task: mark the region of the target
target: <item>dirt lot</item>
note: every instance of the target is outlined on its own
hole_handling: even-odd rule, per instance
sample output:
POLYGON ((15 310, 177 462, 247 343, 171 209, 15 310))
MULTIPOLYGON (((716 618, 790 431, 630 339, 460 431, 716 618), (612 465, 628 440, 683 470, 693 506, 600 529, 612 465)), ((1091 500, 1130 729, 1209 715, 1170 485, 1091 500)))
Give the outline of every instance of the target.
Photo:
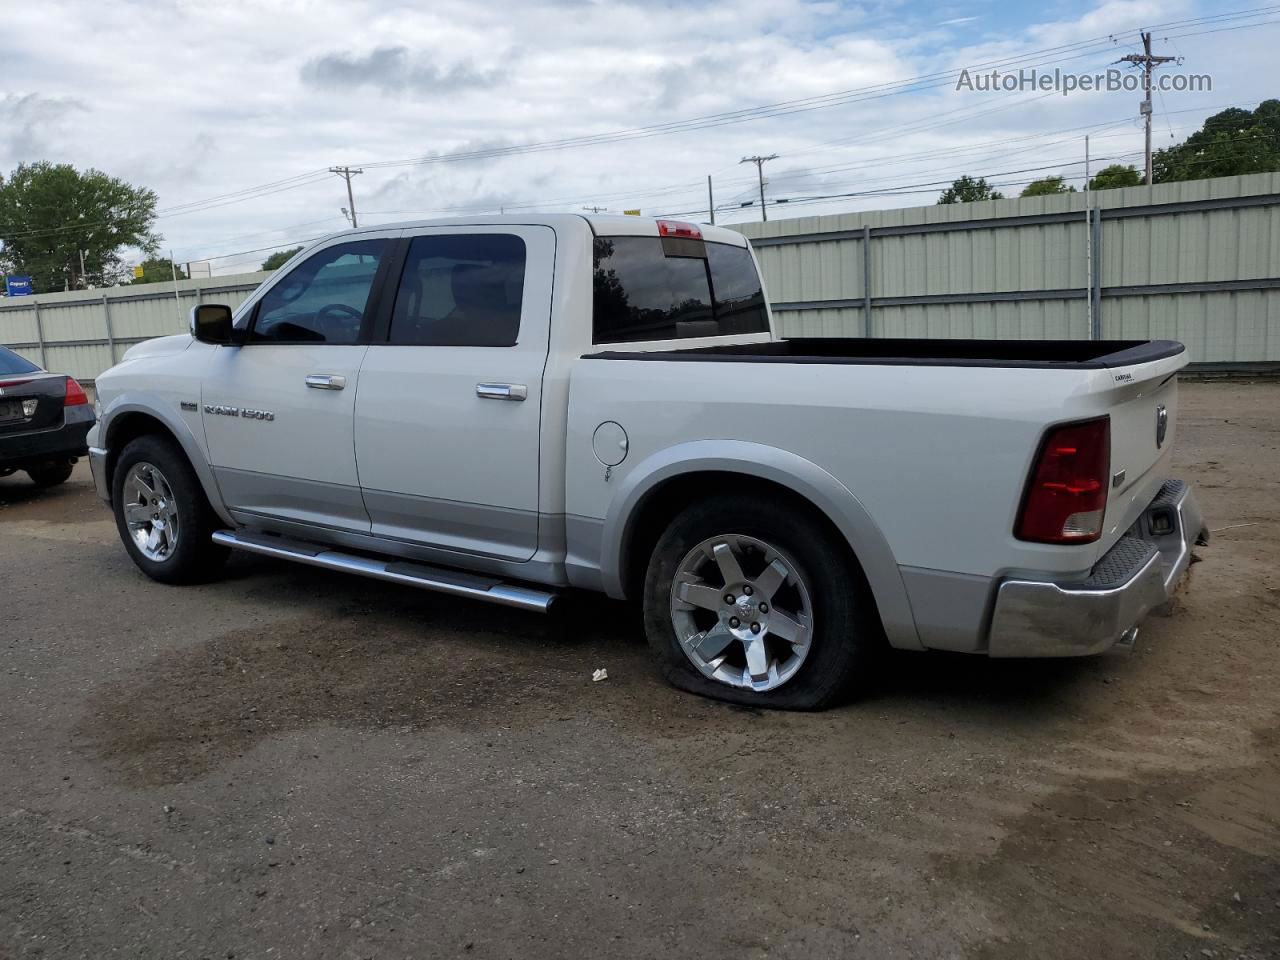
POLYGON ((1280 385, 1184 384, 1178 472, 1195 483, 1215 534, 1174 616, 1148 622, 1135 655, 1066 662, 996 662, 946 655, 896 655, 870 699, 819 715, 757 713, 702 701, 664 687, 650 667, 634 610, 592 601, 571 620, 552 620, 248 557, 233 558, 226 581, 200 588, 168 588, 145 580, 127 559, 82 466, 66 487, 40 495, 18 477, 0 481, 0 957, 252 958, 471 957, 1280 957, 1280 385))

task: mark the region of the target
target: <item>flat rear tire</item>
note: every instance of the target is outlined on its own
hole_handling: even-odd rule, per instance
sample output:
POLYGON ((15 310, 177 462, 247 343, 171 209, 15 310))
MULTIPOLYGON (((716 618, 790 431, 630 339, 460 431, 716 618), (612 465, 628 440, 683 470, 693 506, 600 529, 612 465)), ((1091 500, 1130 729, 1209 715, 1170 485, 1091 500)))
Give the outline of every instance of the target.
POLYGON ((646 572, 643 597, 646 634, 665 677, 679 688, 742 705, 802 710, 822 709, 850 696, 867 680, 885 640, 868 586, 849 549, 827 523, 807 510, 791 508, 763 496, 742 494, 690 505, 673 519, 656 544, 646 572))

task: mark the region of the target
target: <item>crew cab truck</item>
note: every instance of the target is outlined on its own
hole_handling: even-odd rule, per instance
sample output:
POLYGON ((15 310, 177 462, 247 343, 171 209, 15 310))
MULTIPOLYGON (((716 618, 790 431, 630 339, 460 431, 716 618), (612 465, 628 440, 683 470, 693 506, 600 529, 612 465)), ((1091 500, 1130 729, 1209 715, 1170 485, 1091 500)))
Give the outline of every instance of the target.
POLYGON ((191 334, 140 343, 98 381, 100 415, 89 453, 99 494, 112 506, 125 548, 145 574, 171 584, 210 578, 231 548, 543 612, 570 588, 640 600, 647 635, 664 674, 680 687, 744 704, 821 708, 866 679, 878 647, 964 651, 996 657, 1074 656, 1131 643, 1140 620, 1173 593, 1206 529, 1190 488, 1168 474, 1184 350, 1180 343, 785 339, 776 337, 753 253, 743 236, 722 228, 634 217, 557 215, 425 222, 345 231, 302 250, 236 310, 210 303, 192 309, 191 334))

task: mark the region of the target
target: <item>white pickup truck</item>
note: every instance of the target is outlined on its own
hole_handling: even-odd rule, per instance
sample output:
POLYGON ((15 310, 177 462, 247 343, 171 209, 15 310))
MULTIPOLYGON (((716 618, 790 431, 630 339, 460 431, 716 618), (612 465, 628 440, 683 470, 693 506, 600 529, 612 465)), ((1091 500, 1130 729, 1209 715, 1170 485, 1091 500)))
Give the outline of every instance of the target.
POLYGON ((382 226, 337 234, 302 250, 238 308, 203 304, 192 310, 191 333, 142 343, 97 381, 101 418, 90 438, 93 475, 131 557, 147 575, 170 584, 210 578, 231 548, 542 612, 571 588, 641 600, 647 636, 668 679, 689 690, 754 705, 815 709, 845 695, 868 675, 876 648, 941 649, 1007 657, 1084 655, 1131 643, 1141 618, 1168 599, 1207 533, 1189 487, 1167 475, 1184 347, 1172 342, 779 339, 746 239, 727 229, 634 217, 555 215, 382 226))

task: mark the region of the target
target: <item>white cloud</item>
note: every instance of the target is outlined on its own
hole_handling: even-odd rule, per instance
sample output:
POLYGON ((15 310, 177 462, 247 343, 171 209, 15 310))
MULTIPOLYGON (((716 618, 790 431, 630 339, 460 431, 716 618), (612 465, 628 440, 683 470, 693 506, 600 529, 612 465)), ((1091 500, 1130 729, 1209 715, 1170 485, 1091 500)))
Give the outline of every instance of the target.
MULTIPOLYGON (((1190 1, 1113 0, 1039 22, 973 2, 939 9, 923 2, 841 3, 830 0, 723 0, 480 4, 458 0, 200 0, 43 1, 6 10, 5 60, 0 66, 0 172, 28 160, 49 159, 96 167, 158 190, 162 209, 341 164, 472 152, 476 149, 603 133, 896 81, 1115 32, 1116 45, 1062 66, 1093 70, 1133 48, 1138 25, 1216 12, 1190 1)), ((596 204, 674 213, 702 205, 708 172, 725 203, 751 197, 754 171, 737 165, 744 154, 777 152, 782 158, 766 167, 777 196, 803 196, 898 186, 1048 164, 1081 154, 1079 142, 1038 143, 1019 137, 1137 115, 1132 95, 1049 96, 957 93, 946 83, 915 93, 681 134, 571 150, 367 171, 355 184, 367 223, 427 215, 446 208, 487 208, 550 200, 561 210, 596 204)), ((345 189, 335 176, 200 213, 162 218, 157 227, 182 258, 257 247, 341 228, 345 189)), ((1262 81, 1277 26, 1160 43, 1216 77, 1214 92, 1157 105, 1157 111, 1197 108, 1156 122, 1196 125, 1210 106, 1255 101, 1273 93, 1262 81)), ((794 209, 794 213, 932 202, 929 192, 794 209)), ((1141 146, 1137 128, 1122 122, 1098 146, 1121 154, 1141 146)), ((253 265, 249 255, 218 267, 253 265)))

